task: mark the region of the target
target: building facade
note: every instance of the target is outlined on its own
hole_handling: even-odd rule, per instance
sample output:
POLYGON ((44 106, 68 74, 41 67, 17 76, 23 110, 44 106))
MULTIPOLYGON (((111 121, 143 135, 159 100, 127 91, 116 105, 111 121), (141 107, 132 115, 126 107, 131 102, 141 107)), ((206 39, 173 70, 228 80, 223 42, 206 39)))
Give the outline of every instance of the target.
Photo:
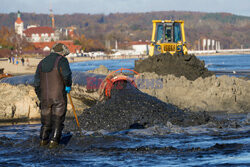
POLYGON ((52 27, 31 27, 23 31, 23 36, 27 38, 26 39, 30 42, 34 43, 35 42, 45 42, 58 41, 59 39, 59 34, 57 33, 56 32, 52 27))
POLYGON ((147 54, 148 54, 150 46, 150 43, 149 42, 135 41, 134 42, 130 42, 129 44, 132 48, 138 55, 147 54))
MULTIPOLYGON (((24 23, 21 19, 21 15, 19 11, 18 10, 17 19, 14 24, 15 28, 15 32, 19 35, 24 38, 29 42, 33 43, 34 47, 38 50, 44 51, 45 52, 50 51, 54 44, 57 43, 62 43, 66 45, 69 49, 71 53, 80 53, 82 47, 78 45, 74 45, 74 44, 72 40, 66 40, 60 41, 60 36, 62 32, 52 27, 33 25, 31 25, 27 26, 27 29, 24 29, 24 23)), ((66 27, 67 32, 67 36, 68 35, 73 38, 75 36, 74 31, 76 28, 72 26, 67 28, 66 27)))
POLYGON ((58 41, 59 39, 60 33, 56 30, 51 27, 42 27, 35 25, 33 25, 27 26, 27 29, 24 29, 24 23, 21 18, 21 14, 18 10, 17 19, 14 24, 15 32, 22 37, 24 37, 28 40, 27 41, 34 43, 35 42, 45 42, 58 41))

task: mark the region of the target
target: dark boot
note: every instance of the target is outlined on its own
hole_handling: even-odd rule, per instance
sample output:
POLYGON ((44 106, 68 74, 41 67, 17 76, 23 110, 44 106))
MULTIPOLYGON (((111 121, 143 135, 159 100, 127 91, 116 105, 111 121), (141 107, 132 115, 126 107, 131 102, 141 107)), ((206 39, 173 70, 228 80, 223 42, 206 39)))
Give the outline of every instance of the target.
POLYGON ((41 138, 40 142, 40 146, 46 146, 48 144, 49 138, 51 132, 51 128, 45 127, 43 124, 40 131, 40 140, 41 138))
POLYGON ((62 101, 59 101, 54 103, 52 107, 52 133, 50 141, 49 148, 53 148, 57 147, 59 143, 61 138, 62 132, 64 125, 63 123, 65 119, 66 109, 66 100, 62 101))
POLYGON ((49 149, 53 149, 58 147, 58 145, 59 145, 57 141, 55 141, 51 140, 49 144, 49 149))
POLYGON ((53 131, 49 145, 50 150, 51 149, 56 148, 59 144, 61 136, 62 133, 60 129, 54 129, 54 131, 53 131))
POLYGON ((61 138, 62 130, 57 128, 58 129, 54 129, 51 137, 51 141, 55 141, 55 142, 59 143, 61 138))
POLYGON ((43 140, 48 141, 49 139, 52 127, 51 120, 51 109, 52 108, 48 107, 47 103, 44 102, 41 109, 41 124, 42 124, 40 132, 40 139, 43 140))
POLYGON ((41 140, 40 142, 40 146, 46 146, 48 144, 48 140, 41 140))
POLYGON ((52 130, 51 141, 55 141, 55 142, 59 143, 61 138, 62 132, 64 126, 63 122, 64 123, 66 111, 66 105, 65 101, 60 102, 56 103, 52 106, 52 130))
POLYGON ((49 127, 45 127, 47 126, 42 125, 40 132, 40 139, 46 141, 48 141, 50 136, 51 130, 51 128, 49 127))

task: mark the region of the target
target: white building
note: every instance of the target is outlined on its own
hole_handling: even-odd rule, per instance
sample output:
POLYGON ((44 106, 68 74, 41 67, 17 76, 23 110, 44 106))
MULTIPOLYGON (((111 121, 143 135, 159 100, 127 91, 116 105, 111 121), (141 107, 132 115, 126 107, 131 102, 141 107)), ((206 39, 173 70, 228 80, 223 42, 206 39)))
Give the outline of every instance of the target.
POLYGON ((20 13, 18 10, 17 19, 15 22, 15 32, 21 36, 21 37, 25 37, 29 42, 45 42, 58 41, 59 39, 60 33, 56 31, 51 27, 41 27, 34 25, 32 25, 28 26, 26 30, 24 28, 24 23, 21 19, 20 13))
POLYGON ((132 48, 135 52, 136 54, 141 55, 143 54, 147 54, 148 50, 149 52, 149 47, 150 47, 148 42, 137 41, 139 42, 135 41, 137 42, 131 42, 130 44, 132 48))
POLYGON ((23 36, 25 36, 28 41, 31 42, 46 42, 57 41, 59 40, 59 36, 52 27, 33 27, 29 28, 23 31, 23 36))

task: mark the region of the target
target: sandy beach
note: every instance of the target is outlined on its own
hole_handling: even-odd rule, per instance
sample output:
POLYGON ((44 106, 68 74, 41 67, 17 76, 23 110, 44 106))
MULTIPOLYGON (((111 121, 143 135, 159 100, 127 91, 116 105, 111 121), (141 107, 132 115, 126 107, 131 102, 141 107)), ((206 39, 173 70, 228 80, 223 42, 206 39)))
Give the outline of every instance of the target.
POLYGON ((38 63, 39 63, 41 59, 31 58, 27 59, 29 60, 29 62, 25 62, 23 66, 21 62, 20 64, 20 59, 18 65, 16 64, 11 63, 5 58, 6 59, 1 59, 0 64, 0 68, 4 68, 4 73, 15 75, 26 74, 31 74, 35 73, 36 67, 38 63))
MULTIPOLYGON (((40 57, 42 58, 28 58, 28 62, 27 63, 27 58, 25 58, 25 62, 23 66, 20 59, 17 61, 19 61, 18 65, 11 63, 10 64, 8 58, 4 58, 0 59, 0 69, 3 68, 4 68, 4 73, 5 73, 13 75, 21 75, 30 74, 34 74, 36 70, 38 63, 44 58, 40 57)), ((98 60, 106 60, 111 58, 109 57, 97 57, 93 58, 89 57, 78 57, 70 58, 72 57, 67 57, 69 63, 80 62, 98 60)), ((114 57, 111 59, 122 59, 137 58, 141 58, 141 56, 117 56, 119 57, 114 57)))
MULTIPOLYGON (((18 65, 17 64, 9 63, 9 59, 8 61, 5 57, 5 59, 1 59, 0 64, 0 68, 4 68, 4 73, 6 73, 14 75, 34 74, 36 70, 38 63, 43 59, 41 58, 28 58, 28 63, 26 58, 23 66, 21 62, 20 64, 20 59, 18 65)), ((84 57, 79 57, 75 58, 74 58, 74 62, 78 62, 91 60, 90 58, 84 57)), ((69 58, 68 59, 70 63, 73 62, 73 60, 69 58)))

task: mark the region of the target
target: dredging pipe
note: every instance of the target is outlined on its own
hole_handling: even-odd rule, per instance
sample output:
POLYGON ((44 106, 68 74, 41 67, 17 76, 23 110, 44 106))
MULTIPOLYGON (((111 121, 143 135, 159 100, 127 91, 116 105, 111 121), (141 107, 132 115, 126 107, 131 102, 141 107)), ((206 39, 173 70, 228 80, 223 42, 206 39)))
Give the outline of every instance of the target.
MULTIPOLYGON (((106 76, 104 75, 97 74, 85 72, 75 72, 77 71, 72 72, 72 80, 73 86, 75 90, 73 88, 72 95, 72 96, 79 99, 83 99, 85 102, 94 101, 96 100, 100 101, 106 98, 110 98, 111 96, 111 90, 114 89, 123 89, 125 86, 125 84, 130 83, 133 87, 137 87, 133 77, 130 77, 123 72, 128 71, 135 73, 138 77, 139 74, 133 70, 121 68, 112 72, 106 76)), ((13 85, 19 85, 21 84, 35 86, 33 85, 34 81, 34 75, 26 75, 22 76, 18 76, 0 79, 0 83, 7 83, 13 85)))

